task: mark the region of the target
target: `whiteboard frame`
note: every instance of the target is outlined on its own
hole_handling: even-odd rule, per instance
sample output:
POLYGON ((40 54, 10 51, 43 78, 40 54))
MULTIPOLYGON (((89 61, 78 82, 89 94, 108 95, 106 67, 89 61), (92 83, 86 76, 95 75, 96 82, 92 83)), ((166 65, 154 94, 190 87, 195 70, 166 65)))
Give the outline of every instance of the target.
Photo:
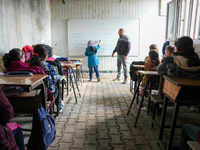
MULTIPOLYGON (((140 20, 130 19, 67 19, 67 26, 68 30, 67 28, 68 40, 68 45, 67 43, 68 50, 67 52, 68 56, 73 57, 79 57, 77 56, 81 57, 79 56, 83 57, 84 55, 82 54, 78 55, 70 54, 70 50, 68 49, 70 49, 69 42, 69 24, 70 20, 126 20, 137 21, 138 25, 138 35, 137 39, 138 37, 137 44, 137 48, 138 48, 136 52, 136 54, 130 54, 130 52, 128 56, 133 57, 138 57, 140 54, 140 20)), ((106 54, 104 55, 100 54, 96 54, 100 57, 111 57, 112 53, 110 55, 106 54)), ((117 33, 119 31, 116 31, 116 35, 117 33)), ((114 49, 116 47, 113 47, 113 51, 114 49)), ((117 39, 116 42, 115 44, 117 44, 117 39)), ((129 36, 128 33, 127 36, 129 36)), ((131 49, 134 50, 134 48, 131 49)), ((115 54, 114 58, 116 56, 115 54)), ((132 43, 132 38, 131 41, 132 43)), ((103 46, 103 43, 102 44, 103 46)))

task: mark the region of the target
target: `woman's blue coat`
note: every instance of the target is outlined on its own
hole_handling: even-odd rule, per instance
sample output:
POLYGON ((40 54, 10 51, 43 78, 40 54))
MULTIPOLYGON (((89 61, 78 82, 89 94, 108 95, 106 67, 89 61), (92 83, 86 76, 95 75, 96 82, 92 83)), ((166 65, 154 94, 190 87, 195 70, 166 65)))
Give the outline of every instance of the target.
MULTIPOLYGON (((96 54, 98 54, 94 52, 90 52, 88 51, 90 47, 94 47, 95 46, 90 46, 88 47, 87 47, 85 52, 85 56, 88 56, 88 67, 93 67, 99 65, 100 63, 98 59, 96 54)), ((97 50, 100 48, 100 44, 99 43, 96 47, 96 51, 97 50)))

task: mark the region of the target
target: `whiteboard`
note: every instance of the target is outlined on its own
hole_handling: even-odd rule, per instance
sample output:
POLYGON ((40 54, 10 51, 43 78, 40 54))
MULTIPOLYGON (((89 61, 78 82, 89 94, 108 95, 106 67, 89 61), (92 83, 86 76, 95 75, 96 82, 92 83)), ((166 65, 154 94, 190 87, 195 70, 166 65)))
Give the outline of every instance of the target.
POLYGON ((83 56, 85 52, 86 46, 87 48, 87 43, 90 39, 94 41, 94 45, 97 45, 99 40, 102 40, 101 48, 98 50, 97 55, 102 56, 111 56, 112 53, 116 46, 118 38, 119 38, 118 31, 121 27, 125 30, 125 34, 131 39, 131 49, 129 55, 130 56, 138 56, 139 46, 139 25, 138 20, 126 19, 103 19, 105 20, 97 19, 70 19, 72 20, 68 20, 68 55, 71 56, 83 56))

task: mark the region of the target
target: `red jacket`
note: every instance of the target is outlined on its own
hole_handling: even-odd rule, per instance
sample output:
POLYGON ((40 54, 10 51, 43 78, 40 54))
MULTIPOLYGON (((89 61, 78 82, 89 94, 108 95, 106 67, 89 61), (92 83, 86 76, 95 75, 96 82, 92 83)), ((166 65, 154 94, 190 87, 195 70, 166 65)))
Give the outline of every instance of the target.
POLYGON ((14 114, 13 108, 9 101, 0 88, 0 149, 3 150, 19 150, 18 146, 17 145, 13 134, 11 130, 6 124, 8 122, 13 118, 14 114))
POLYGON ((30 66, 26 63, 19 61, 12 61, 11 65, 7 68, 6 69, 5 73, 13 71, 29 71, 35 74, 45 74, 42 68, 38 66, 30 66))

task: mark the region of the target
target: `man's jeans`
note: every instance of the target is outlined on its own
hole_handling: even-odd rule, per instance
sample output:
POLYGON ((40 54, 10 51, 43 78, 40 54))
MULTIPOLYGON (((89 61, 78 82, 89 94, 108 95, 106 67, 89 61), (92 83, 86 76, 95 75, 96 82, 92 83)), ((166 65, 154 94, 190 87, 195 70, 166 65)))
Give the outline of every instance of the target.
POLYGON ((118 71, 117 78, 119 78, 120 80, 121 76, 122 65, 123 63, 124 75, 124 80, 127 80, 128 78, 128 74, 127 63, 127 59, 124 60, 124 55, 117 55, 117 63, 118 71))

